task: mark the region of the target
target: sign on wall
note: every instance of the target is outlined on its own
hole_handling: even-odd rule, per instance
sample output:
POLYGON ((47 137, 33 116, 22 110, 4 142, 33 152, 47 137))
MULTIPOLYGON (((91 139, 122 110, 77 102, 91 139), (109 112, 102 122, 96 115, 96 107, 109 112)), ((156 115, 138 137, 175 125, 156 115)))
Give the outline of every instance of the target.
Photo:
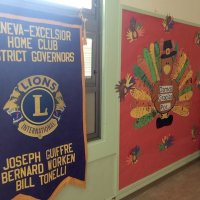
POLYGON ((63 186, 69 183, 85 187, 85 166, 86 162, 85 145, 85 119, 84 96, 84 79, 82 63, 81 22, 79 18, 62 17, 26 10, 1 7, 0 14, 0 89, 1 93, 0 100, 0 178, 1 182, 0 187, 0 199, 4 200, 13 199, 53 199, 63 186))
POLYGON ((191 131, 194 130, 199 130, 199 125, 200 119, 198 113, 195 111, 199 109, 199 92, 196 83, 198 75, 198 69, 200 65, 199 55, 200 51, 199 40, 199 28, 183 23, 175 22, 172 16, 166 16, 164 19, 140 13, 134 11, 122 10, 122 20, 121 79, 116 85, 116 90, 119 94, 120 102, 120 152, 119 175, 119 188, 121 189, 141 179, 198 150, 199 146, 199 131, 191 131))

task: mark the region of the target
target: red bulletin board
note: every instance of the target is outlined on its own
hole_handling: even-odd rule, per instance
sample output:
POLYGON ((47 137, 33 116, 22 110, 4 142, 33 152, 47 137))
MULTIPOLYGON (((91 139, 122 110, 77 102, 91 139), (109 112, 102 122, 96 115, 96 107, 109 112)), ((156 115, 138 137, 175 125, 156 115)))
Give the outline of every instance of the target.
POLYGON ((200 53, 199 39, 199 35, 200 28, 187 24, 174 21, 172 16, 166 16, 166 18, 160 18, 123 9, 122 14, 121 78, 121 79, 116 85, 116 90, 119 94, 120 100, 120 149, 119 172, 119 190, 167 166, 193 153, 199 149, 199 140, 200 116, 198 110, 200 110, 200 98, 199 81, 200 61, 199 57, 200 53))

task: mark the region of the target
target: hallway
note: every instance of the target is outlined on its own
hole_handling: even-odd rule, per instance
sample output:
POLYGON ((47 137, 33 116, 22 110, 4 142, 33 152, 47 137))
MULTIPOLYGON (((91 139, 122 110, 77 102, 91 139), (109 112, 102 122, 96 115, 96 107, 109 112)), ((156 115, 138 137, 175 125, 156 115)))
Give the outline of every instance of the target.
POLYGON ((200 159, 198 159, 174 172, 144 188, 134 194, 130 195, 122 200, 199 200, 200 198, 200 159))

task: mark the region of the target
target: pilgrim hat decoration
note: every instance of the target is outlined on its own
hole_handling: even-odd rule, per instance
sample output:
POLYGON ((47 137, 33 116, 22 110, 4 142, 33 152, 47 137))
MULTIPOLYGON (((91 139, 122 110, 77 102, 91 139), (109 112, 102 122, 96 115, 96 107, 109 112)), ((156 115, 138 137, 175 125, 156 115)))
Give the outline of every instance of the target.
POLYGON ((163 50, 163 54, 161 55, 161 59, 168 58, 173 56, 176 55, 177 52, 175 51, 174 50, 172 46, 172 44, 171 40, 166 40, 165 42, 164 40, 163 50))

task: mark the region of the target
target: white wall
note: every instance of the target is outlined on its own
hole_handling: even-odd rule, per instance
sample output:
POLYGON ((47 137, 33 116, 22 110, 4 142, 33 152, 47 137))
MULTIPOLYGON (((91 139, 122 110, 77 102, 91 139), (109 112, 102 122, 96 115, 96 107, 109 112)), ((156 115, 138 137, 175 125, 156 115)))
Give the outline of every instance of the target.
POLYGON ((89 163, 87 170, 87 186, 86 190, 70 185, 66 186, 59 194, 57 198, 57 200, 105 200, 114 195, 114 182, 115 178, 114 175, 115 161, 114 156, 110 156, 103 159, 93 162, 89 163))
POLYGON ((118 0, 121 4, 137 8, 148 11, 153 12, 157 14, 166 16, 168 14, 172 15, 175 18, 183 20, 189 22, 200 24, 200 14, 199 10, 200 2, 199 0, 118 0))

